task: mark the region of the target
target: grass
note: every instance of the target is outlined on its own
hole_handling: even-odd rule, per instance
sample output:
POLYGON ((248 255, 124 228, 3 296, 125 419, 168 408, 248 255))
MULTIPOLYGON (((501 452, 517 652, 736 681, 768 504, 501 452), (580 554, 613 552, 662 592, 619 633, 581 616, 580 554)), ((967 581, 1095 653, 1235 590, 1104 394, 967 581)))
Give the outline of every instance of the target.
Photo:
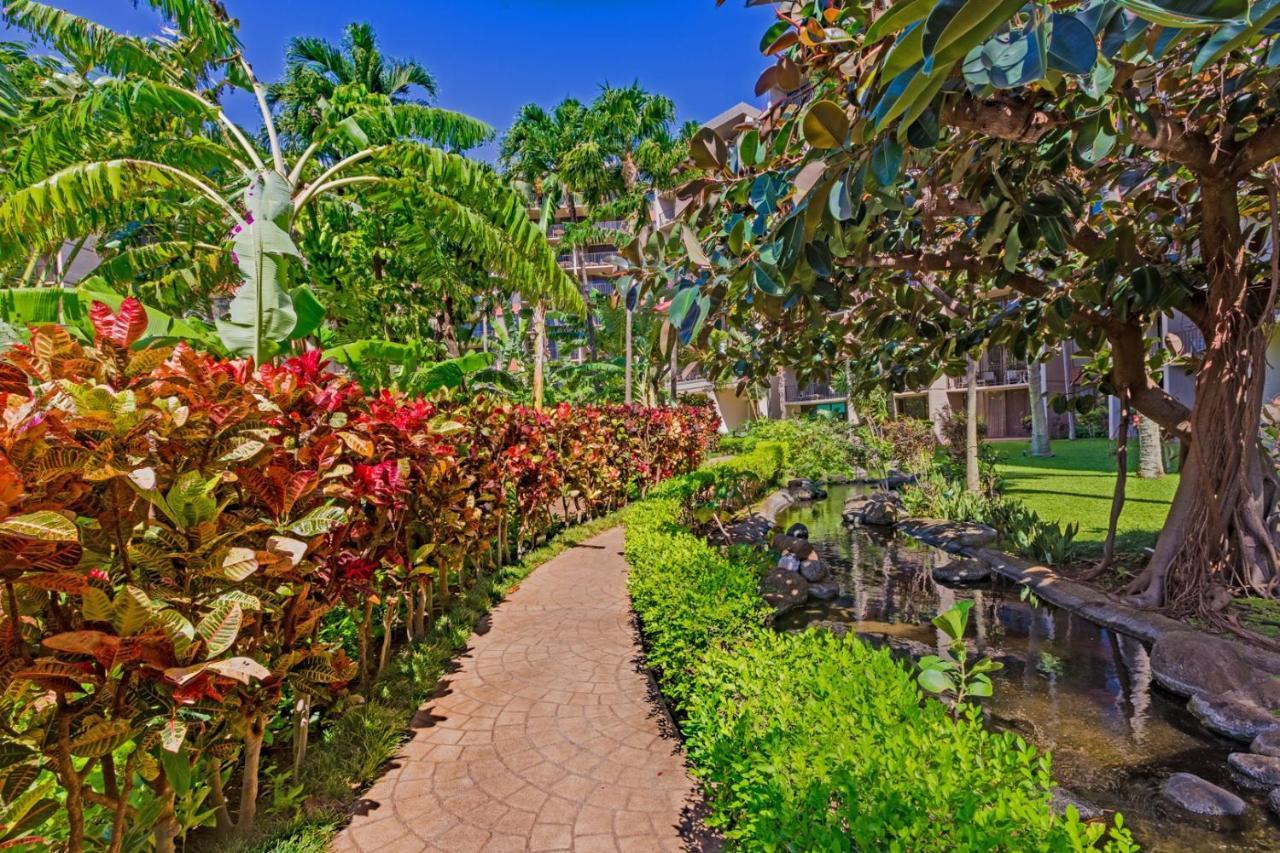
MULTIPOLYGON (((349 709, 323 733, 319 742, 312 745, 300 781, 303 788, 296 805, 285 812, 265 815, 253 840, 219 846, 219 853, 323 853, 344 824, 360 792, 375 781, 409 734, 409 721, 434 690, 452 659, 464 649, 480 618, 537 568, 567 550, 621 523, 619 512, 563 530, 547 543, 527 553, 520 561, 479 582, 453 601, 451 609, 438 617, 424 639, 397 651, 383 677, 374 685, 367 703, 349 709), (315 805, 302 809, 302 798, 315 805)), ((270 804, 272 794, 267 790, 264 802, 270 804)))
MULTIPOLYGON (((1112 443, 1105 439, 1082 439, 1074 441, 1054 441, 1052 447, 1055 456, 1035 459, 1027 455, 1029 442, 992 442, 1000 457, 998 471, 1004 482, 1004 494, 1022 501, 1044 519, 1080 526, 1079 541, 1087 553, 1100 553, 1106 537, 1116 477, 1112 443)), ((1118 526, 1117 549, 1122 552, 1136 552, 1153 545, 1163 525, 1179 479, 1175 473, 1158 480, 1142 480, 1133 475, 1137 465, 1136 442, 1129 451, 1130 473, 1126 487, 1126 501, 1118 526)))

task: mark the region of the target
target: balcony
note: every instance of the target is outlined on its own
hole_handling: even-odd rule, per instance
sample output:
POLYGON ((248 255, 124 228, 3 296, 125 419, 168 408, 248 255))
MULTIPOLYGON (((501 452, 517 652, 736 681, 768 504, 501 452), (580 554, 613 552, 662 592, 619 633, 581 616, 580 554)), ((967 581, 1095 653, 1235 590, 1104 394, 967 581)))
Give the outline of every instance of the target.
POLYGON ((788 374, 784 386, 784 402, 788 404, 801 404, 838 401, 842 401, 846 398, 843 393, 839 392, 826 382, 812 381, 802 384, 788 374))
MULTIPOLYGON (((615 265, 613 259, 617 251, 592 251, 581 253, 582 260, 584 268, 588 270, 605 268, 612 269, 615 265)), ((567 270, 574 270, 574 261, 572 253, 564 253, 558 259, 560 266, 567 270)))
MULTIPOLYGON (((995 388, 1026 385, 1028 381, 1028 367, 1025 361, 1011 357, 1007 351, 999 347, 984 353, 979 363, 977 373, 977 387, 995 388)), ((947 390, 963 390, 967 388, 966 377, 947 377, 947 390)))

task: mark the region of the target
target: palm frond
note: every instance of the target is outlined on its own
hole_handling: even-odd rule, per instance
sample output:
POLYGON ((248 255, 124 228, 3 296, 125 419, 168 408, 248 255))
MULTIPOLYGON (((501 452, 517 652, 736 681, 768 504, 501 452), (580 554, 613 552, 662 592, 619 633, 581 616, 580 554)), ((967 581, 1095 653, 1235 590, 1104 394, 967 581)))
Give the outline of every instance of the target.
POLYGON ((335 135, 341 134, 360 148, 388 144, 402 140, 416 140, 457 151, 466 150, 489 141, 494 137, 494 129, 487 124, 464 114, 418 104, 396 104, 385 107, 364 109, 343 120, 335 131, 335 135))
MULTIPOLYGON (((476 234, 485 233, 480 224, 486 223, 499 234, 512 252, 520 257, 520 262, 505 269, 506 276, 526 295, 551 301, 564 310, 579 312, 586 310, 575 284, 559 265, 556 254, 537 225, 530 219, 523 199, 489 168, 464 158, 422 145, 399 144, 387 158, 407 170, 406 179, 417 182, 426 195, 437 194, 442 212, 451 208, 459 226, 474 224, 476 234)), ((405 203, 414 204, 412 193, 401 197, 405 203)))
POLYGON ((174 23, 187 38, 200 40, 211 55, 225 57, 239 50, 242 46, 235 30, 235 23, 226 12, 222 3, 211 0, 142 0, 174 23))
POLYGON ((3 11, 3 18, 10 25, 27 32, 38 40, 54 48, 83 72, 97 68, 115 75, 133 74, 155 79, 163 76, 165 70, 153 50, 154 45, 151 41, 120 34, 88 19, 33 0, 8 0, 3 11))
MULTIPOLYGON (((200 198, 199 180, 165 164, 135 159, 118 159, 77 164, 0 198, 0 259, 31 245, 49 245, 66 238, 106 232, 120 225, 118 219, 120 206, 127 202, 152 199, 157 190, 183 189, 188 198, 200 198)), ((234 216, 234 211, 227 206, 227 212, 234 216)))
POLYGON ((101 158, 103 151, 109 151, 122 132, 157 126, 161 122, 187 121, 192 131, 198 131, 201 124, 217 115, 217 109, 195 93, 164 83, 146 79, 129 81, 110 78, 94 82, 88 95, 55 109, 32 124, 18 145, 13 157, 13 179, 19 183, 30 183, 86 159, 101 158))

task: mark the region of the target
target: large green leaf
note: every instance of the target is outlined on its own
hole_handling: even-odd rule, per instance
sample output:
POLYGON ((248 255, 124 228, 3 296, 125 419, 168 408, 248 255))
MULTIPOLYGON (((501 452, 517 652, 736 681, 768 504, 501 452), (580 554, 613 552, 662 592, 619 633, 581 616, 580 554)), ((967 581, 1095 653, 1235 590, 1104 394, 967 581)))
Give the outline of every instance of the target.
POLYGON ((273 171, 263 171, 252 174, 244 195, 247 217, 233 241, 239 267, 245 279, 231 301, 229 319, 217 321, 219 335, 226 349, 233 354, 251 356, 258 362, 264 361, 274 350, 273 345, 287 340, 297 324, 297 316, 288 290, 290 262, 297 263, 300 253, 281 223, 288 224, 293 210, 290 186, 284 177, 273 171))
POLYGON ((1249 14, 1249 0, 1116 0, 1120 5, 1149 21, 1169 27, 1181 28, 1198 27, 1244 21, 1249 14))

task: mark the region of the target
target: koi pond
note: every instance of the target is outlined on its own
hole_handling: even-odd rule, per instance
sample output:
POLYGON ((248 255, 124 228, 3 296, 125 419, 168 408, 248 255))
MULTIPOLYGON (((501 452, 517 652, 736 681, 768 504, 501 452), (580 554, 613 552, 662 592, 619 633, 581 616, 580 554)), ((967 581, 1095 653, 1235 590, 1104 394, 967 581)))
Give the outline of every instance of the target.
POLYGON ((840 589, 839 597, 829 602, 812 602, 777 618, 779 630, 802 630, 810 626, 852 632, 913 658, 946 650, 948 642, 929 622, 959 599, 973 600, 969 629, 972 652, 1003 662, 1005 669, 995 674, 995 696, 983 701, 992 726, 1016 732, 1053 755, 1054 780, 1074 797, 1107 811, 1121 811, 1143 848, 1159 851, 1280 851, 1280 824, 1268 815, 1264 791, 1253 790, 1234 779, 1225 758, 1243 746, 1206 732, 1185 708, 1186 701, 1153 684, 1147 650, 1141 642, 1024 595, 1022 587, 999 576, 980 584, 955 589, 935 582, 931 570, 955 557, 905 536, 863 527, 845 527, 841 518, 844 501, 862 492, 857 486, 831 488, 828 500, 797 507, 778 517, 780 527, 802 522, 840 589), (1163 798, 1160 787, 1171 774, 1184 771, 1195 774, 1243 798, 1250 806, 1242 818, 1199 818, 1163 798))

